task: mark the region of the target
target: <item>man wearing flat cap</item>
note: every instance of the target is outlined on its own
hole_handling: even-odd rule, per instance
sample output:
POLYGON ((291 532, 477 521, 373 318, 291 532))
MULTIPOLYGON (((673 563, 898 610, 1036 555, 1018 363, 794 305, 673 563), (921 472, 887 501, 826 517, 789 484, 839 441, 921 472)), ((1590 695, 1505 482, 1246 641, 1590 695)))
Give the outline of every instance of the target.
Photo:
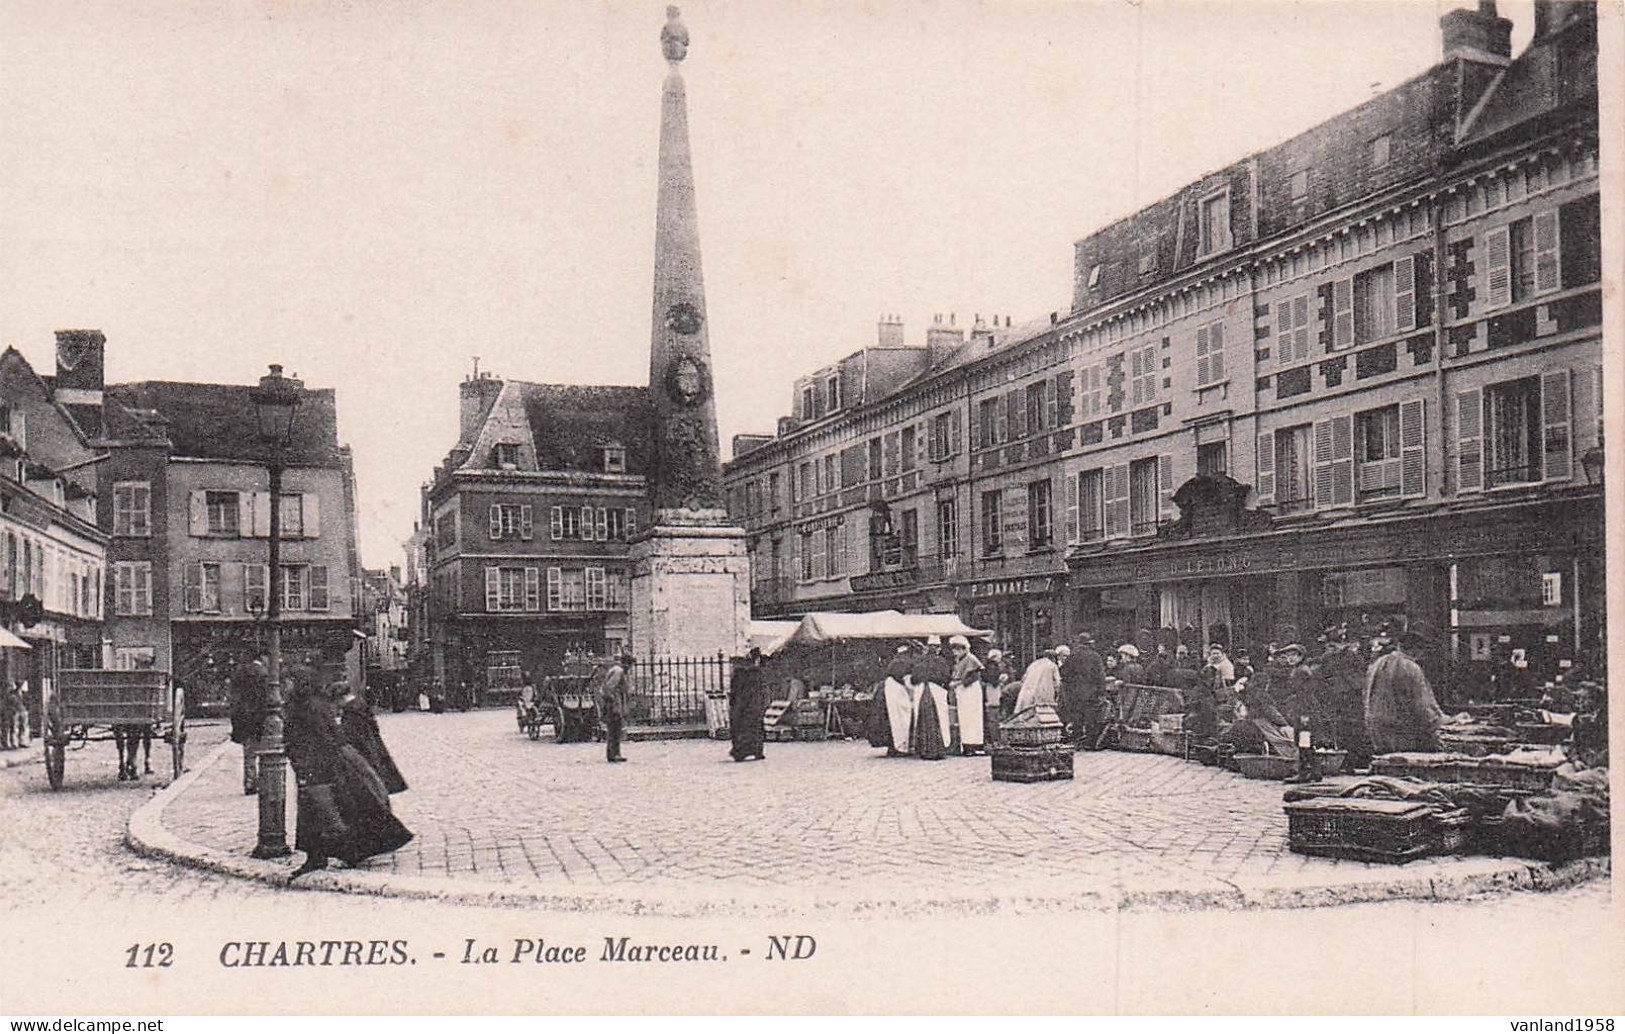
POLYGON ((1434 752, 1441 750, 1438 731, 1443 721, 1443 715, 1427 678, 1417 660, 1431 644, 1431 631, 1424 626, 1414 625, 1399 633, 1396 649, 1377 658, 1368 669, 1365 692, 1366 721, 1374 755, 1405 751, 1434 752))

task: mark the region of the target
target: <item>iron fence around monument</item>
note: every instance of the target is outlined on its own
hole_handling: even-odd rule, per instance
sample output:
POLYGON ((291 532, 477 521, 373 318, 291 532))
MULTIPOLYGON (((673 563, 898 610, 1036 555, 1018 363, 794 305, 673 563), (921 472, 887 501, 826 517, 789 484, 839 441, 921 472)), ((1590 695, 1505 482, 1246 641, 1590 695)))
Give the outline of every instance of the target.
POLYGON ((656 657, 636 660, 633 665, 628 724, 658 726, 695 725, 707 723, 707 700, 725 700, 731 664, 725 654, 699 657, 656 657))

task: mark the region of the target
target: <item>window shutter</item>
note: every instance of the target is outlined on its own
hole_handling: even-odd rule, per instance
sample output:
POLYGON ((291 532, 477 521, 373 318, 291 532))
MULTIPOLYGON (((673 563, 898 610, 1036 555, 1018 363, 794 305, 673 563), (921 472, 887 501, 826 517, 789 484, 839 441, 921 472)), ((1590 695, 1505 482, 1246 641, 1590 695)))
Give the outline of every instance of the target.
POLYGON ((1426 493, 1425 400, 1417 399, 1400 403, 1399 411, 1400 456, 1401 460, 1400 493, 1402 497, 1411 498, 1423 497, 1426 493))
POLYGON ((1197 385, 1204 385, 1212 381, 1211 366, 1209 356, 1210 340, 1208 326, 1201 326, 1197 331, 1195 348, 1197 359, 1197 367, 1196 381, 1197 385))
POLYGON ((524 540, 532 540, 534 536, 533 505, 521 505, 520 537, 524 540))
POLYGON ((1565 369, 1542 374, 1542 405, 1541 409, 1544 467, 1544 480, 1566 480, 1573 476, 1572 424, 1570 371, 1565 369))
POLYGON ((993 440, 993 444, 998 445, 1002 444, 1009 440, 1010 433, 1013 429, 1009 420, 1009 405, 1000 399, 995 401, 993 408, 995 417, 995 426, 993 440))
POLYGON ((330 598, 328 576, 329 568, 325 565, 313 565, 309 568, 310 574, 310 597, 309 606, 311 610, 320 611, 330 610, 330 598))
POLYGON ((1127 536, 1130 530, 1128 516, 1129 467, 1126 463, 1105 468, 1103 473, 1105 502, 1105 538, 1113 538, 1127 536))
POLYGON ((1395 260, 1393 268, 1394 272, 1394 286, 1395 326, 1398 331, 1410 331, 1416 328, 1416 284, 1414 256, 1405 256, 1395 260))
POLYGON ((485 584, 486 612, 496 612, 500 610, 500 569, 495 566, 486 566, 485 571, 485 584))
POLYGON ((320 536, 321 530, 320 497, 315 491, 300 495, 303 525, 302 538, 316 538, 320 536))
POLYGON ((561 539, 563 535, 563 518, 562 507, 558 506, 552 506, 550 512, 550 538, 556 541, 561 539))
POLYGON ((489 507, 489 532, 491 540, 500 540, 502 536, 501 506, 492 503, 489 507))
POLYGON ((1559 260, 1560 250, 1560 229, 1557 209, 1553 209, 1533 215, 1533 224, 1535 259, 1535 290, 1537 294, 1546 294, 1561 289, 1559 260))
POLYGON ((562 610, 562 572, 560 567, 548 567, 547 572, 547 610, 552 611, 562 610))
POLYGON ((1215 323, 1209 329, 1209 372, 1213 381, 1222 381, 1225 376, 1224 351, 1224 323, 1215 323))
POLYGON ((595 528, 593 508, 584 506, 580 508, 577 538, 584 541, 593 541, 595 528))
POLYGON ((1488 232, 1486 236, 1485 309, 1493 309, 1505 306, 1510 302, 1511 281, 1509 228, 1503 226, 1488 232))
POLYGON ((1159 519, 1165 523, 1174 519, 1176 508, 1173 501, 1174 490, 1173 457, 1169 454, 1162 454, 1159 458, 1159 519))
POLYGON ((951 413, 950 426, 950 432, 949 455, 957 455, 962 449, 962 413, 956 409, 951 413))
POLYGON ((255 504, 259 493, 245 491, 238 493, 238 534, 243 537, 249 537, 254 534, 255 520, 255 504))
POLYGON ((1333 283, 1333 328, 1332 343, 1334 349, 1342 349, 1350 347, 1354 341, 1354 328, 1352 279, 1340 279, 1333 283))
POLYGON ((884 476, 891 477, 898 473, 900 464, 900 433, 893 433, 885 436, 883 440, 884 476))
POLYGON ((540 608, 540 571, 534 567, 526 567, 524 577, 524 609, 529 612, 538 612, 540 608))
MULTIPOLYGON (((927 460, 927 451, 929 424, 928 422, 919 425, 916 430, 915 439, 915 468, 923 467, 927 460)), ((828 487, 833 489, 834 485, 828 487)))
POLYGON ((637 512, 635 508, 627 508, 625 511, 624 526, 626 539, 629 541, 634 538, 637 530, 637 512))
POLYGON ((1082 484, 1082 473, 1066 478, 1063 482, 1067 489, 1066 535, 1069 544, 1081 541, 1080 515, 1082 484))
POLYGON ((202 571, 201 564, 195 563, 188 563, 184 571, 184 609, 188 612, 197 612, 202 610, 201 587, 202 571))
POLYGON ((1059 401, 1059 379, 1052 378, 1044 381, 1045 411, 1045 426, 1052 429, 1059 427, 1060 406, 1059 401))
POLYGON ((207 507, 205 493, 199 490, 189 492, 189 531, 192 536, 202 536, 207 534, 208 527, 207 520, 207 507))
POLYGON ((243 527, 246 533, 258 538, 268 538, 270 534, 270 492, 251 492, 252 498, 250 507, 251 515, 251 522, 243 527))
POLYGON ((1257 435, 1256 439, 1257 487, 1257 500, 1260 504, 1273 503, 1275 496, 1275 448, 1274 435, 1271 431, 1257 435))
POLYGON ((1276 358, 1278 366, 1286 366, 1294 362, 1293 303, 1290 299, 1278 303, 1275 308, 1276 328, 1276 358))
POLYGON ((968 424, 969 439, 972 449, 980 448, 983 443, 981 438, 982 430, 980 420, 980 405, 971 406, 969 411, 968 424))
POLYGON ((946 454, 946 443, 943 433, 943 423, 933 417, 928 423, 929 447, 929 456, 934 461, 940 461, 946 454))
POLYGON ((1457 393, 1458 412, 1457 417, 1457 493, 1476 492, 1483 489, 1482 396, 1481 390, 1475 389, 1457 393))
POLYGON ((1333 504, 1341 506, 1351 505, 1354 501, 1353 419, 1351 415, 1331 418, 1332 452, 1333 504))
POLYGON ((1310 296, 1304 293, 1292 301, 1292 313, 1294 329, 1294 354, 1297 361, 1305 360, 1310 356, 1309 341, 1309 310, 1310 296))
POLYGON ((1332 469, 1334 451, 1332 441, 1332 419, 1318 420, 1313 424, 1313 452, 1314 470, 1313 501, 1316 508, 1333 506, 1333 492, 1332 469))
POLYGON ((1028 432, 1026 425, 1026 412, 1024 403, 1023 392, 1018 390, 1006 394, 1006 404, 1009 436, 1010 440, 1018 439, 1024 437, 1028 432))
POLYGON ((606 508, 597 508, 596 513, 596 539, 601 542, 608 541, 608 520, 606 508))

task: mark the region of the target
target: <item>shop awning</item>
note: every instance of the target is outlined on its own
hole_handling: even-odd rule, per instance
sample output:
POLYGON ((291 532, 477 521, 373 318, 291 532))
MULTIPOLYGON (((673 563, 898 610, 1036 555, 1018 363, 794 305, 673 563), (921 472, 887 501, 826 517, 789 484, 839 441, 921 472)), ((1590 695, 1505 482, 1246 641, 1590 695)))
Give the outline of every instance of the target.
POLYGON ((0 648, 13 648, 17 649, 30 650, 31 646, 26 642, 14 634, 4 628, 0 628, 0 648))
POLYGON ((884 640, 923 639, 933 635, 945 638, 958 634, 970 638, 987 638, 993 632, 971 628, 953 614, 906 615, 894 610, 866 613, 817 613, 806 615, 785 645, 806 645, 857 640, 884 640))

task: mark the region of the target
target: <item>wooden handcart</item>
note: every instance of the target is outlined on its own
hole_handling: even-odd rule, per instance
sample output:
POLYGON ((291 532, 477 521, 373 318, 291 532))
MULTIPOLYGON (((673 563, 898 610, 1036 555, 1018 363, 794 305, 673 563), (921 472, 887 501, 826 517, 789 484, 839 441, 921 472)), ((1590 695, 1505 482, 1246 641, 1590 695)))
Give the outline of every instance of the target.
POLYGON ((174 685, 168 672, 153 670, 59 669, 54 683, 42 693, 42 727, 47 775, 52 790, 62 787, 67 748, 82 749, 86 743, 112 741, 145 733, 170 745, 173 778, 178 778, 184 769, 185 727, 185 691, 174 685))

